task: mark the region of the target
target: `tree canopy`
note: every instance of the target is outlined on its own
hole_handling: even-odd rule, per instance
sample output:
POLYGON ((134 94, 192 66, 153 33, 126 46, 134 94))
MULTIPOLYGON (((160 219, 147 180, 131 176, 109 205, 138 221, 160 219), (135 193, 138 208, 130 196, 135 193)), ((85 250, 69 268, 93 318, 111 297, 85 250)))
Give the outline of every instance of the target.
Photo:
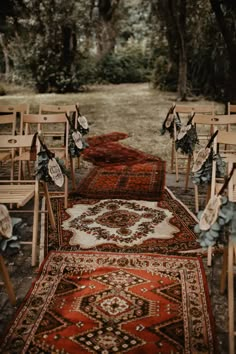
POLYGON ((189 2, 185 0, 133 0, 129 1, 121 0, 48 0, 5 0, 0 6, 0 71, 8 81, 32 85, 40 92, 63 92, 80 90, 85 85, 94 82, 110 82, 114 83, 129 82, 152 81, 153 85, 162 89, 176 91, 180 100, 184 100, 191 94, 201 94, 219 99, 236 101, 236 69, 234 62, 236 51, 236 4, 234 0, 198 0, 189 2))

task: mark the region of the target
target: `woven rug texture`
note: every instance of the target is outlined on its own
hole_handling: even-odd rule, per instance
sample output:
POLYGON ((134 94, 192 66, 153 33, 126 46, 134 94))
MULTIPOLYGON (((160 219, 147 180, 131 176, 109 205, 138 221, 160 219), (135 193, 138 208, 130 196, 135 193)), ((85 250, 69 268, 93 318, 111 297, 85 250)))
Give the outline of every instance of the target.
POLYGON ((165 185, 165 173, 166 165, 165 161, 159 160, 160 161, 155 161, 143 163, 138 163, 131 165, 120 165, 101 167, 94 167, 84 179, 79 184, 77 190, 77 194, 82 197, 96 199, 111 199, 118 198, 123 199, 148 200, 157 201, 162 199, 165 185))
POLYGON ((52 252, 46 259, 41 269, 37 280, 22 305, 0 345, 2 353, 101 353, 105 354, 114 353, 130 353, 134 354, 147 353, 205 353, 211 354, 216 353, 214 328, 212 322, 212 318, 206 281, 201 260, 196 258, 142 254, 119 254, 92 252, 52 252))
POLYGON ((68 200, 68 209, 64 211, 64 204, 63 199, 56 198, 52 200, 52 206, 56 220, 57 230, 52 230, 47 218, 44 227, 45 232, 42 243, 41 249, 44 249, 44 257, 50 250, 57 250, 76 251, 82 249, 90 249, 102 251, 125 252, 155 252, 165 254, 176 254, 190 251, 198 253, 199 247, 193 228, 197 222, 196 217, 166 188, 163 196, 163 200, 158 202, 154 202, 134 200, 106 199, 108 200, 88 199, 72 197, 68 200))
POLYGON ((134 164, 140 162, 145 162, 149 160, 160 160, 160 158, 153 155, 147 154, 141 151, 121 144, 117 142, 106 143, 90 147, 84 150, 83 155, 83 159, 91 162, 95 165, 102 166, 106 166, 110 164, 114 165, 115 164, 123 164, 127 165, 134 164))

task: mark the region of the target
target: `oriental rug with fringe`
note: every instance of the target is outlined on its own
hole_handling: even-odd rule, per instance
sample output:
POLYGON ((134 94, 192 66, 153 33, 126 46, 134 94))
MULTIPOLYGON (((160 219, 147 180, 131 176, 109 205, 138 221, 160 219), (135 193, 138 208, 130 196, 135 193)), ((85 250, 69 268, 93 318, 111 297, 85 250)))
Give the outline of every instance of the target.
POLYGON ((209 299, 208 290, 201 259, 192 257, 183 257, 146 254, 123 254, 91 252, 52 252, 45 260, 41 268, 37 279, 22 304, 3 339, 1 345, 1 353, 99 353, 103 354, 114 353, 186 353, 211 354, 216 353, 216 349, 213 320, 209 299))

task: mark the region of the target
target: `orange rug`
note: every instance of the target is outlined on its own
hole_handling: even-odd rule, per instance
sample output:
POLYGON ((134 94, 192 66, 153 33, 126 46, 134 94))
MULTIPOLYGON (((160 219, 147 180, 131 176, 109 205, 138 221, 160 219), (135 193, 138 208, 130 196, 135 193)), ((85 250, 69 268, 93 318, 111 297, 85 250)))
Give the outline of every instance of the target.
POLYGON ((97 353, 130 353, 134 354, 149 353, 216 353, 216 347, 212 314, 210 306, 207 285, 201 260, 197 258, 144 254, 122 254, 91 252, 52 252, 44 262, 37 279, 11 324, 0 345, 2 353, 72 353, 76 354, 97 353))
POLYGON ((158 201, 162 199, 165 185, 165 173, 166 165, 165 161, 159 160, 157 161, 151 161, 143 163, 138 163, 130 165, 119 165, 93 168, 89 174, 79 183, 77 190, 77 195, 85 198, 100 199, 111 199, 118 198, 123 199, 146 200, 158 201))
POLYGON ((132 148, 128 146, 124 146, 117 142, 109 142, 111 143, 106 143, 99 145, 94 146, 87 148, 83 152, 83 159, 92 162, 94 165, 103 166, 118 164, 123 164, 128 165, 143 162, 151 161, 156 160, 161 160, 160 158, 153 155, 147 154, 139 150, 132 148))

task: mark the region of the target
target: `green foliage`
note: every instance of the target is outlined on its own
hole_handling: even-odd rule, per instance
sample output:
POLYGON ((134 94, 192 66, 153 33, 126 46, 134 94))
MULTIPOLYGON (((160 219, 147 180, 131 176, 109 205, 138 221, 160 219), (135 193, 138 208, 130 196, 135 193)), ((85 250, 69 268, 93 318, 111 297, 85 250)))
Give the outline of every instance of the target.
POLYGON ((149 74, 147 57, 142 53, 141 49, 137 47, 133 47, 124 50, 117 53, 111 53, 107 55, 100 61, 98 65, 97 76, 99 81, 112 83, 115 84, 125 83, 144 82, 149 80, 149 74))
POLYGON ((2 96, 6 95, 6 91, 3 85, 0 85, 0 96, 2 96))

